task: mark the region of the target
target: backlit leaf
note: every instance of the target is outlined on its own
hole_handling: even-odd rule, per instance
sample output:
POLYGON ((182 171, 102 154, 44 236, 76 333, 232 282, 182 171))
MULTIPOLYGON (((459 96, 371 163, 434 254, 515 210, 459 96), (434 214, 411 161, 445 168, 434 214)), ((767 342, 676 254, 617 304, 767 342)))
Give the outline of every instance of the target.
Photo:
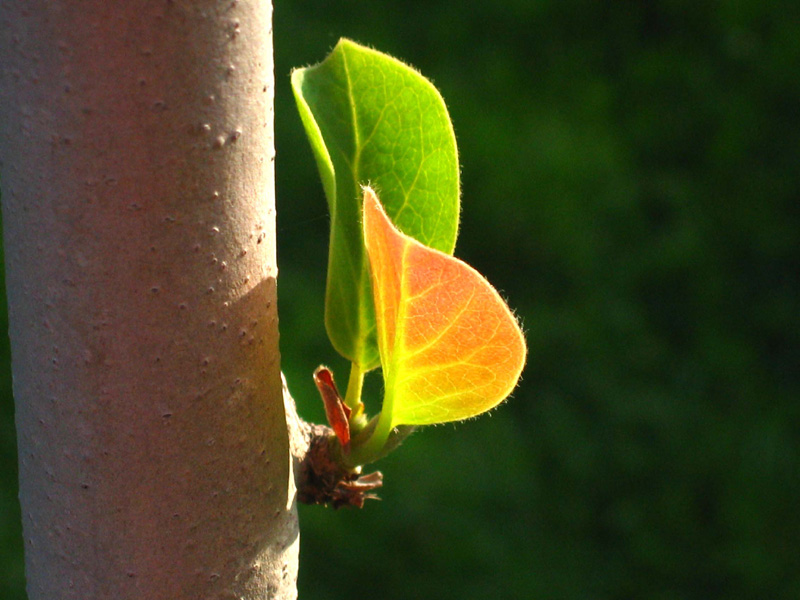
POLYGON ((496 290, 474 269, 460 260, 424 245, 397 230, 386 215, 373 190, 364 188, 364 235, 370 265, 377 321, 378 337, 385 387, 382 419, 384 432, 397 425, 422 425, 465 419, 490 409, 502 401, 515 387, 525 362, 526 350, 523 335, 515 318, 496 290))

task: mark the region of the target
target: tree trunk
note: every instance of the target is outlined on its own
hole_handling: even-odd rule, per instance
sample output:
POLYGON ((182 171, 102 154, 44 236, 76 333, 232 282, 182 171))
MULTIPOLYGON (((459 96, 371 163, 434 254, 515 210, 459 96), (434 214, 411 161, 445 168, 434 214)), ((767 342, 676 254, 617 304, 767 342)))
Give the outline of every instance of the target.
POLYGON ((267 0, 128 0, 122 3, 105 0, 0 0, 0 148, 5 246, 27 579, 30 600, 295 598, 297 528, 287 431, 281 395, 275 281, 271 7, 267 0))

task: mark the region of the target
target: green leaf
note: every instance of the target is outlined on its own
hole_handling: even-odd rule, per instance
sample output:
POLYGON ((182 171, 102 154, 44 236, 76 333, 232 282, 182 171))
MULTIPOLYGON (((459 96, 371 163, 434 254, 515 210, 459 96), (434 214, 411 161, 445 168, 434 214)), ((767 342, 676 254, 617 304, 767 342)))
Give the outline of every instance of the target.
POLYGON ((331 228, 326 297, 326 329, 335 349, 364 371, 374 368, 379 362, 372 294, 361 226, 361 184, 368 184, 378 190, 388 214, 402 231, 430 247, 452 255, 457 234, 459 211, 459 180, 457 152, 454 133, 444 102, 435 87, 415 70, 393 58, 343 38, 321 64, 293 71, 292 85, 299 111, 319 169, 331 216, 331 228))

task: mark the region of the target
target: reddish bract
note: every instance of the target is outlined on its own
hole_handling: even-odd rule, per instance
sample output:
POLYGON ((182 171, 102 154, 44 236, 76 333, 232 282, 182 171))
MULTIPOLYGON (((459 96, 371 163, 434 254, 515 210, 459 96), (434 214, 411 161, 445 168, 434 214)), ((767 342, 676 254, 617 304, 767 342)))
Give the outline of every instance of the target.
POLYGON ((314 373, 314 381, 322 398, 328 422, 345 451, 349 451, 350 437, 349 419, 352 411, 344 402, 335 384, 332 372, 326 366, 319 366, 314 373))

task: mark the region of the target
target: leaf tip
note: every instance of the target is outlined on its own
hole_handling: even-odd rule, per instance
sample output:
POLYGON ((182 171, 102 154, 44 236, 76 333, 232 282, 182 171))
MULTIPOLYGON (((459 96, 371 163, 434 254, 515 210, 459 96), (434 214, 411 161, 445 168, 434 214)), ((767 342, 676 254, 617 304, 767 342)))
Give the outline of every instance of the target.
POLYGON ((361 186, 363 195, 363 222, 365 237, 367 237, 367 232, 371 231, 373 223, 379 220, 385 220, 390 222, 382 205, 378 198, 377 194, 371 186, 366 184, 361 186))

